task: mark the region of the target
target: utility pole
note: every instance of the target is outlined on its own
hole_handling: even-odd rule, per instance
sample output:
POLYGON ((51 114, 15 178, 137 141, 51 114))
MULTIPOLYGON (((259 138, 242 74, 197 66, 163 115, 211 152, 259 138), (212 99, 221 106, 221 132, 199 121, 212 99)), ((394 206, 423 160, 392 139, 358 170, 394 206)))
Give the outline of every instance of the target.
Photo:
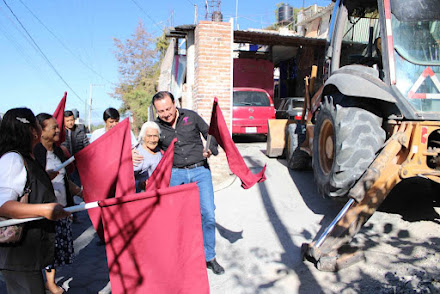
POLYGON ((208 15, 209 17, 209 7, 208 0, 205 0, 205 20, 209 20, 208 15))
MULTIPOLYGON (((85 107, 84 110, 84 125, 87 126, 88 126, 88 101, 85 101, 84 106, 85 107)), ((89 131, 90 133, 90 128, 89 131)))
POLYGON ((174 9, 171 9, 170 14, 170 27, 174 28, 174 9))
POLYGON ((88 118, 88 128, 90 132, 91 130, 91 121, 92 103, 92 98, 93 86, 104 86, 104 84, 94 84, 90 83, 89 96, 89 101, 88 118))
POLYGON ((238 0, 236 0, 236 5, 235 20, 235 29, 238 30, 238 0))
POLYGON ((194 4, 194 11, 195 9, 194 16, 194 22, 195 26, 197 24, 198 12, 197 6, 198 5, 194 4))
POLYGON ((89 95, 89 104, 88 121, 88 129, 90 133, 91 131, 91 118, 92 102, 92 84, 90 84, 89 95))

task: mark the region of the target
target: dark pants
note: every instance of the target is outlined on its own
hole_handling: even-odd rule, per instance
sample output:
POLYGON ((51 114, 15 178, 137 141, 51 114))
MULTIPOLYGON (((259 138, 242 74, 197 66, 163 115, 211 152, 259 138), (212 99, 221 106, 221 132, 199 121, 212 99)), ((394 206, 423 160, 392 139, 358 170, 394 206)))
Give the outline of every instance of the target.
POLYGON ((1 270, 4 279, 6 284, 8 294, 45 294, 45 288, 43 275, 41 270, 37 271, 26 272, 5 270, 1 270))
POLYGON ((75 168, 75 170, 71 175, 70 173, 69 179, 78 186, 81 187, 81 182, 79 174, 77 168, 75 168))

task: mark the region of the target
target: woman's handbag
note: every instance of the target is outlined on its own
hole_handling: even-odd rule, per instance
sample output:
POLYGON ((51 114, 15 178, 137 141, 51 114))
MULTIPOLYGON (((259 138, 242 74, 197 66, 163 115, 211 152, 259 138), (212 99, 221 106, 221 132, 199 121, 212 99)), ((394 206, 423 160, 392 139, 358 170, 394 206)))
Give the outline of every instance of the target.
MULTIPOLYGON (((21 240, 23 233, 24 223, 20 224, 3 227, 0 228, 0 243, 15 243, 21 240)), ((31 191, 29 187, 29 181, 27 176, 26 184, 23 195, 17 199, 19 202, 24 203, 29 203, 29 195, 31 191)), ((27 164, 24 158, 23 159, 24 165, 27 173, 28 170, 27 165, 27 164)), ((0 221, 8 220, 8 218, 4 217, 0 217, 0 221)))
MULTIPOLYGON (((21 240, 23 232, 24 224, 23 222, 22 224, 14 225, 3 227, 0 228, 0 243, 15 243, 21 240)), ((26 188, 25 189, 25 194, 20 197, 19 202, 24 203, 28 203, 28 201, 30 189, 26 188)), ((0 221, 8 220, 8 218, 4 217, 0 217, 0 221)))

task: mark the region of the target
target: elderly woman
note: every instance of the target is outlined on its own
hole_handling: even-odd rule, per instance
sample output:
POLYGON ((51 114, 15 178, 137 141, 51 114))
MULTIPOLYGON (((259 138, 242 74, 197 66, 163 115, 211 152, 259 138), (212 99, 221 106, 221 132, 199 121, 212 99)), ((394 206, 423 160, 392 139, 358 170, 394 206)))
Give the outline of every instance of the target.
MULTIPOLYGON (((71 191, 75 194, 81 194, 81 189, 68 179, 65 168, 63 168, 58 172, 52 172, 56 167, 60 165, 66 160, 62 149, 55 144, 60 138, 60 130, 57 121, 52 115, 45 113, 41 113, 37 115, 37 119, 42 129, 41 142, 34 147, 34 155, 36 159, 47 171, 51 179, 57 202, 66 207, 73 205, 73 197, 71 191)), ((63 293, 65 291, 55 283, 55 267, 72 263, 74 251, 73 246, 73 240, 70 219, 63 219, 56 222, 55 229, 55 256, 54 263, 46 267, 46 276, 47 280, 46 287, 53 294, 63 293)))
POLYGON ((26 108, 16 108, 7 111, 3 118, 0 128, 0 169, 4 172, 0 173, 0 216, 11 218, 45 217, 46 219, 27 223, 25 225, 26 234, 24 234, 20 242, 12 244, 0 244, 0 269, 5 280, 8 293, 45 293, 44 280, 41 269, 52 263, 54 258, 54 230, 55 222, 48 220, 57 220, 68 217, 70 213, 64 210, 62 205, 56 203, 56 199, 50 178, 38 162, 33 157, 33 147, 40 142, 41 128, 31 110, 26 108), (25 188, 29 188, 29 203, 21 203, 16 200, 24 194, 25 188))
POLYGON ((160 134, 160 129, 158 125, 154 122, 145 122, 142 127, 139 136, 139 144, 137 148, 138 153, 143 156, 143 160, 138 164, 134 166, 135 177, 136 187, 136 192, 140 192, 145 189, 146 182, 153 172, 162 158, 162 154, 159 149, 158 145, 160 134))

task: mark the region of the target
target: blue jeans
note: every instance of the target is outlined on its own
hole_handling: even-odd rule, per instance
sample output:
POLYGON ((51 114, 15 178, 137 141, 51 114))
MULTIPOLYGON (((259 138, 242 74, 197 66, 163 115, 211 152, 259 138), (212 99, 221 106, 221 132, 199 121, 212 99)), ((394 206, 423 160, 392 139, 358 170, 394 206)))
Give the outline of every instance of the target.
POLYGON ((205 256, 206 261, 209 261, 215 258, 215 213, 214 194, 210 169, 202 166, 191 169, 185 169, 173 168, 170 182, 170 186, 176 186, 178 185, 196 182, 199 189, 200 198, 201 216, 203 236, 205 256))

